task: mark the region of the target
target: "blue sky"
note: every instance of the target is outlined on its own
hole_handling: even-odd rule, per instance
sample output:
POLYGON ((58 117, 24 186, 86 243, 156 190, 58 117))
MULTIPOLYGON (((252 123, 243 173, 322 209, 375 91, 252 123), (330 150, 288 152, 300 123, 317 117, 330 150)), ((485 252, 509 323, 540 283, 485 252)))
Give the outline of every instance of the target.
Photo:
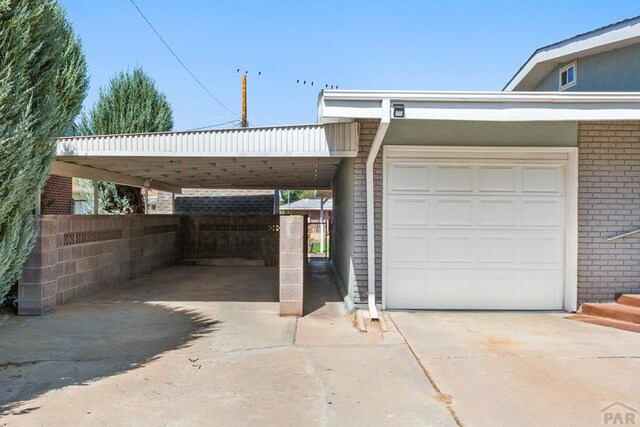
MULTIPOLYGON (((235 70, 248 71, 249 121, 255 125, 315 123, 317 95, 325 84, 336 84, 342 89, 485 90, 500 90, 532 52, 537 48, 598 27, 640 14, 640 3, 636 0, 488 1, 315 1, 305 0, 291 1, 135 0, 140 8, 187 65, 209 90, 234 112, 240 112, 240 76, 235 70), (307 85, 297 84, 298 79, 307 81, 307 85)), ((154 78, 174 107, 175 130, 187 130, 237 119, 213 101, 191 78, 171 55, 128 0, 93 1, 81 0, 60 0, 83 43, 92 86, 84 106, 93 105, 101 88, 116 73, 139 65, 154 78)))

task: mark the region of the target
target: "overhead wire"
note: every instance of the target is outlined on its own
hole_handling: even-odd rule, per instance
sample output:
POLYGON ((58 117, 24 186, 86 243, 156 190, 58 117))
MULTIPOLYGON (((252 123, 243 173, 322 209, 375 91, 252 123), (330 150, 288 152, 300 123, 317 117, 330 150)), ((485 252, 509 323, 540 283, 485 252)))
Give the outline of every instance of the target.
POLYGON ((201 88, 217 103, 228 112, 239 119, 241 119, 241 117, 228 107, 213 94, 196 76, 186 65, 175 52, 165 40, 162 36, 145 15, 135 2, 134 0, 129 0, 136 9, 141 16, 146 22, 160 40, 170 52, 177 61, 201 88))

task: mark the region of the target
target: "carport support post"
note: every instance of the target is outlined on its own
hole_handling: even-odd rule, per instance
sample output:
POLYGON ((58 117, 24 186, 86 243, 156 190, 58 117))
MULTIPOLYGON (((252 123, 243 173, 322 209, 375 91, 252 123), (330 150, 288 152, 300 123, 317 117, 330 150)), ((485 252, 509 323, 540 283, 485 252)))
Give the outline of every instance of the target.
POLYGON ((305 259, 304 255, 305 251, 305 244, 304 240, 305 228, 305 216, 295 215, 288 216, 282 215, 280 218, 280 241, 279 274, 279 308, 281 316, 302 316, 303 312, 303 292, 305 259))
POLYGON ((99 181, 95 180, 93 180, 93 214, 98 216, 99 212, 99 181))

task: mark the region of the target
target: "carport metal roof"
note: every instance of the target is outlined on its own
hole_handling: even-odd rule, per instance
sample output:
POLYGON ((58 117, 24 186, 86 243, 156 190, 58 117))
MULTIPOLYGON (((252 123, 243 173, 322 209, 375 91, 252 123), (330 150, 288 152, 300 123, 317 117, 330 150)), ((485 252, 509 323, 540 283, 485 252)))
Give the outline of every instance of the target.
POLYGON ((179 193, 182 188, 244 188, 248 189, 327 188, 342 157, 356 157, 358 146, 358 123, 337 123, 289 126, 227 129, 217 130, 98 136, 81 136, 60 138, 57 142, 57 154, 52 173, 58 175, 85 178, 179 193))

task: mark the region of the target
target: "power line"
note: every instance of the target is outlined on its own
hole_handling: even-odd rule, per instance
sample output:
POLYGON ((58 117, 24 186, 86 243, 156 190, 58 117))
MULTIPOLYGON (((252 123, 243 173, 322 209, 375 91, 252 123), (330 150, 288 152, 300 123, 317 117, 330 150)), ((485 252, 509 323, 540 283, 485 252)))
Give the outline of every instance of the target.
POLYGON ((178 56, 175 52, 164 39, 149 20, 144 14, 134 1, 135 0, 129 0, 132 4, 153 31, 165 46, 179 63, 195 81, 211 98, 227 111, 237 118, 241 119, 241 117, 234 112, 219 100, 212 92, 207 89, 204 85, 184 63, 178 56))
POLYGON ((238 124, 238 120, 232 120, 226 122, 199 127, 186 130, 187 131, 195 131, 199 130, 208 129, 234 123, 238 124))

